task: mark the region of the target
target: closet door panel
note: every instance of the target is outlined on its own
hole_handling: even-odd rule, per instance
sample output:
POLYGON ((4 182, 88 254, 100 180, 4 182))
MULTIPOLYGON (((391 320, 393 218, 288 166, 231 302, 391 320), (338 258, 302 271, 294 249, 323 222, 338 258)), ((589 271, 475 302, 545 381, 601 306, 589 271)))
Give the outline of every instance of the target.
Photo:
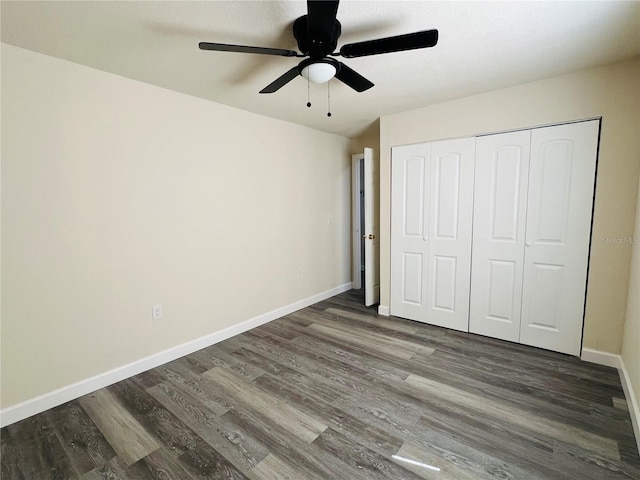
POLYGON ((469 283, 471 264, 471 242, 473 203, 473 178, 474 172, 475 138, 460 139, 432 142, 431 147, 431 184, 429 216, 429 237, 427 300, 427 322, 432 324, 463 331, 468 331, 469 306, 469 283))
POLYGON ((520 342, 577 356, 580 352, 590 236, 599 121, 591 121, 536 129, 532 131, 532 141, 527 224, 524 263, 524 277, 520 342))
POLYGON ((433 307, 440 310, 455 313, 456 309, 455 300, 456 302, 456 282, 458 277, 457 272, 457 258, 453 256, 442 256, 434 255, 433 260, 433 307))
POLYGON ((476 144, 476 155, 473 232, 473 255, 469 328, 471 332, 517 342, 519 337, 526 217, 530 143, 531 131, 515 132, 479 137, 476 144))
POLYGON ((424 322, 427 314, 426 289, 427 283, 429 204, 431 164, 430 159, 430 144, 424 144, 396 147, 392 148, 392 193, 391 232, 391 281, 390 314, 424 322))

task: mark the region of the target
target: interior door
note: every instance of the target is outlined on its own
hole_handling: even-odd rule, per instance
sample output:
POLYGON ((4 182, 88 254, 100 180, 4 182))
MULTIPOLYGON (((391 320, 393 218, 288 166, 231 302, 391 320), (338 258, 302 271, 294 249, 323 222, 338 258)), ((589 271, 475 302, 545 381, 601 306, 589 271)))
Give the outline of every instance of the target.
POLYGON ((362 180, 360 170, 360 165, 364 158, 364 153, 360 153, 352 155, 352 252, 352 288, 358 290, 362 288, 362 279, 361 264, 363 236, 361 229, 361 200, 362 180))
POLYGON ((390 314, 404 318, 425 322, 427 318, 427 290, 428 242, 430 179, 431 172, 430 153, 431 145, 427 143, 396 147, 392 148, 391 173, 391 269, 390 314))
POLYGON ((476 137, 456 139, 432 142, 430 160, 430 182, 428 224, 429 238, 427 276, 427 308, 426 321, 431 324, 462 331, 469 331, 469 305, 470 285, 475 149, 476 137))
POLYGON ((476 144, 476 156, 474 197, 473 250, 469 331, 496 338, 518 342, 520 334, 523 271, 531 130, 478 137, 476 144))
POLYGON ((587 273, 599 125, 599 120, 536 129, 532 131, 527 218, 524 264, 524 277, 520 342, 526 344, 579 356, 580 351, 587 273))
POLYGON ((375 161, 372 148, 364 148, 364 218, 365 254, 365 305, 370 306, 379 302, 380 294, 380 235, 379 218, 380 176, 378 162, 375 161))

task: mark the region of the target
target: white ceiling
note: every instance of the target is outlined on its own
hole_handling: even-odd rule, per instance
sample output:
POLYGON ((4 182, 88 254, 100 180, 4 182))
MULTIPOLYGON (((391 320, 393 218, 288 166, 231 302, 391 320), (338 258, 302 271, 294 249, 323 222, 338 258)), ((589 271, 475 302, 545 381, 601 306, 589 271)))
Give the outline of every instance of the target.
POLYGON ((257 92, 297 63, 301 59, 198 50, 198 41, 254 45, 298 50, 290 29, 294 20, 307 12, 303 1, 43 1, 1 1, 1 37, 4 42, 180 92, 348 137, 356 135, 381 116, 446 100, 520 84, 584 68, 623 60, 640 54, 640 1, 535 1, 531 2, 439 1, 342 1, 338 13, 343 33, 337 48, 346 43, 434 28, 440 31, 440 40, 435 48, 343 60, 375 84, 374 88, 359 94, 334 79, 331 83, 331 118, 327 117, 327 86, 311 85, 312 108, 307 108, 307 82, 299 76, 275 94, 261 95, 257 92))

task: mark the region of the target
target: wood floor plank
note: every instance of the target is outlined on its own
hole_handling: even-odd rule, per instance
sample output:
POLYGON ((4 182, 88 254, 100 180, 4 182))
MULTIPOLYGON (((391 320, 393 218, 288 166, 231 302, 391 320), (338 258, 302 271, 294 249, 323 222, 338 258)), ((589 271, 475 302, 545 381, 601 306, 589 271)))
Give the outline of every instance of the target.
POLYGON ((613 392, 609 388, 595 387, 579 377, 567 375, 562 371, 558 371, 544 367, 539 364, 534 367, 514 363, 492 355, 470 355, 468 351, 448 348, 437 348, 433 358, 428 359, 431 365, 441 359, 445 364, 452 363, 462 365, 466 368, 493 374, 505 379, 519 381, 525 385, 538 387, 549 392, 554 395, 562 395, 580 400, 588 400, 608 405, 612 403, 611 396, 613 392))
POLYGON ((75 477, 73 468, 68 459, 54 432, 47 427, 45 419, 41 416, 34 416, 4 428, 1 435, 3 444, 2 453, 2 478, 12 478, 29 480, 52 479, 63 479, 75 477))
POLYGON ((344 345, 352 344, 356 346, 376 350, 384 354, 406 360, 410 359, 415 352, 412 350, 403 349, 387 340, 379 345, 374 344, 373 346, 365 339, 360 336, 350 334, 342 330, 315 323, 306 328, 336 340, 344 345))
POLYGON ((247 432, 251 436, 269 447, 271 453, 290 465, 295 466, 295 470, 301 472, 299 478, 309 479, 322 478, 331 478, 325 470, 307 454, 311 446, 293 435, 279 424, 273 422, 269 417, 250 409, 232 409, 223 416, 224 420, 247 432))
POLYGON ((267 372, 266 374, 254 379, 254 383, 259 384, 261 379, 271 376, 278 378, 279 381, 290 385, 295 385, 306 397, 321 400, 327 402, 331 402, 337 398, 340 393, 327 387, 324 383, 317 381, 310 376, 290 368, 253 351, 242 348, 234 352, 235 355, 241 356, 250 362, 254 362, 261 365, 267 372))
POLYGON ((208 444, 219 452, 231 463, 242 472, 247 472, 257 465, 269 452, 267 448, 252 439, 235 428, 231 428, 216 414, 200 404, 196 397, 191 397, 175 390, 169 386, 160 384, 147 391, 165 407, 208 444))
POLYGON ((0 478, 9 478, 19 480, 25 479, 20 467, 21 459, 23 452, 19 441, 14 440, 13 435, 7 426, 0 436, 0 478))
POLYGON ((80 476, 107 462, 117 456, 115 451, 77 401, 72 401, 45 412, 44 417, 47 426, 57 437, 76 475, 80 476))
POLYGON ((315 336, 305 335, 301 335, 293 340, 290 344, 316 354, 337 360, 351 367, 353 370, 366 372, 376 377, 404 380, 408 375, 407 369, 400 365, 387 361, 383 361, 374 356, 364 354, 358 351, 341 349, 334 344, 319 339, 315 336))
POLYGON ((477 473, 470 469, 468 465, 457 461, 450 455, 441 455, 431 449, 417 447, 409 442, 405 442, 392 459, 398 464, 422 478, 428 480, 477 480, 479 477, 477 473))
POLYGON ((499 422, 462 408, 453 408, 449 405, 441 403, 436 399, 430 403, 417 425, 423 430, 449 437, 483 455, 488 455, 496 460, 531 473, 527 476, 535 476, 556 480, 573 480, 581 474, 563 465, 553 461, 553 439, 522 428, 518 428, 507 423, 499 422))
POLYGON ((266 372, 262 369, 246 363, 238 357, 231 354, 231 352, 226 351, 222 344, 218 344, 206 348, 194 354, 196 358, 206 360, 208 364, 207 370, 217 367, 222 367, 227 368, 232 371, 237 375, 250 381, 266 372))
POLYGON ((367 346, 367 348, 378 348, 383 349, 390 354, 405 359, 410 359, 417 351, 429 355, 435 350, 429 347, 425 347, 418 344, 395 338, 390 338, 380 334, 368 331, 359 330, 355 330, 347 324, 341 324, 338 322, 328 322, 319 318, 317 323, 313 324, 306 328, 317 330, 327 335, 338 338, 342 341, 348 341, 360 346, 367 346))
POLYGON ((460 364, 454 360, 450 359, 446 362, 440 362, 435 354, 425 361, 415 359, 414 364, 415 368, 412 373, 446 383, 468 391, 550 419, 572 424, 577 427, 588 426, 589 430, 604 436, 611 432, 611 426, 615 427, 616 422, 624 422, 627 418, 617 419, 600 415, 594 415, 590 396, 580 399, 573 395, 567 395, 563 392, 542 387, 524 384, 520 381, 486 372, 460 364))
POLYGON ((200 444, 204 443, 196 434, 144 390, 133 380, 127 379, 107 388, 127 409, 136 420, 142 426, 152 435, 177 456, 195 448, 200 444))
POLYGON ((245 348, 256 350, 261 350, 272 359, 291 366, 291 368, 302 372, 311 371, 318 373, 323 371, 338 372, 344 375, 356 375, 366 373, 367 366, 358 367, 352 364, 348 365, 335 355, 325 355, 321 353, 316 353, 307 348, 301 348, 292 342, 285 342, 273 336, 267 336, 263 337, 257 341, 249 334, 246 339, 251 343, 245 348))
MULTIPOLYGON (((428 376, 434 380, 443 381, 452 386, 459 386, 466 390, 518 408, 527 412, 564 423, 572 424, 579 428, 588 427, 589 431, 605 436, 618 423, 626 422, 627 418, 614 418, 610 416, 593 415, 592 397, 585 392, 581 399, 578 394, 573 394, 567 386, 555 389, 549 388, 549 383, 554 381, 547 379, 547 385, 521 373, 516 381, 510 376, 504 376, 481 372, 476 369, 458 366, 453 361, 443 362, 430 358, 428 362, 415 362, 422 367, 421 377, 428 371, 428 376)), ((606 407, 600 407, 599 411, 603 412, 606 407)), ((612 406, 605 409, 612 412, 612 406)))
POLYGON ((637 463, 621 467, 620 463, 612 460, 602 455, 595 454, 568 443, 555 441, 554 444, 554 450, 552 461, 554 464, 562 466, 563 470, 570 470, 575 472, 574 478, 578 477, 590 480, 600 480, 605 478, 608 480, 631 480, 640 479, 640 467, 637 463))
POLYGON ((359 443, 377 452, 387 456, 395 453, 402 444, 402 440, 387 431, 365 422, 350 414, 319 398, 306 396, 306 390, 301 390, 299 386, 268 375, 264 375, 255 381, 258 385, 284 400, 296 405, 301 409, 326 420, 326 422, 333 430, 337 431, 359 443))
POLYGON ((337 318, 352 321, 348 323, 358 322, 368 326, 373 326, 385 329, 408 334, 413 336, 419 328, 417 325, 412 322, 402 321, 397 321, 392 317, 373 317, 370 315, 359 313, 355 313, 347 310, 331 307, 324 310, 324 312, 337 318))
MULTIPOLYGON (((306 335, 298 337, 291 342, 291 345, 298 345, 304 348, 309 344, 319 346, 337 352, 331 357, 335 357, 340 360, 343 352, 346 356, 352 355, 362 359, 363 363, 371 370, 372 368, 399 378, 406 378, 410 370, 412 362, 392 355, 387 355, 378 349, 369 348, 365 346, 358 346, 348 342, 345 343, 336 337, 330 337, 308 329, 306 335)), ((383 373, 379 376, 384 377, 390 376, 383 373)))
POLYGON ((192 474, 184 463, 180 459, 164 448, 160 448, 142 459, 130 467, 130 473, 143 478, 147 478, 167 480, 196 480, 198 477, 192 474))
POLYGON ((308 443, 312 442, 320 433, 326 429, 327 425, 312 417, 290 406, 251 384, 217 367, 206 372, 202 377, 215 383, 223 389, 232 397, 249 405, 257 411, 272 417, 274 421, 285 428, 293 435, 308 443))
POLYGON ((257 480, 299 480, 304 478, 306 480, 323 480, 321 477, 307 471, 301 471, 296 465, 280 459, 277 455, 270 454, 265 458, 251 471, 251 477, 257 480))
MULTIPOLYGON (((198 479, 204 478, 214 480, 249 480, 248 477, 232 465, 227 459, 214 449, 205 444, 201 444, 193 448, 188 450, 179 457, 180 462, 185 465, 185 469, 190 473, 193 478, 198 479)), ((183 477, 176 477, 182 479, 183 477)))
POLYGON ((393 317, 380 317, 374 308, 364 307, 362 291, 349 291, 95 392, 0 430, 0 472, 3 480, 158 480, 162 479, 297 480, 385 480, 389 479, 488 480, 640 480, 640 454, 617 370, 588 363, 575 357, 393 317))
POLYGON ((410 432, 407 441, 413 448, 413 455, 409 456, 408 452, 401 450, 399 456, 418 460, 422 458, 429 459, 423 463, 442 468, 444 478, 455 480, 469 476, 475 480, 488 480, 499 479, 518 480, 522 479, 549 480, 567 480, 571 477, 560 477, 549 475, 543 471, 523 469, 520 465, 506 462, 492 454, 478 450, 462 442, 455 436, 447 435, 435 430, 417 429, 410 432), (455 473, 450 476, 445 475, 450 471, 455 473))
POLYGON ((620 459, 617 442, 594 434, 574 426, 563 424, 538 416, 532 415, 527 412, 501 404, 465 391, 412 374, 404 381, 410 386, 431 395, 450 401, 454 399, 455 403, 502 421, 531 430, 567 443, 574 443, 587 450, 601 454, 609 458, 620 459))
MULTIPOLYGON (((218 415, 222 415, 231 408, 231 404, 227 398, 205 381, 203 382, 200 376, 196 378, 188 380, 180 376, 171 376, 170 378, 158 385, 164 385, 164 388, 170 388, 180 394, 189 397, 194 397, 202 406, 218 415)), ((152 389, 145 389, 148 392, 152 389)))
POLYGON ((78 401, 116 452, 129 466, 160 447, 160 443, 144 429, 119 401, 107 390, 103 389, 82 397, 78 401))
POLYGON ((148 471, 144 471, 138 468, 135 464, 131 466, 127 466, 123 461, 116 456, 104 464, 99 466, 79 477, 79 480, 127 480, 135 478, 137 480, 155 480, 148 471))
POLYGON ((626 400, 626 399, 618 397, 612 397, 612 402, 614 407, 618 409, 623 410, 628 412, 628 406, 626 400))
POLYGON ((306 375, 315 380, 330 386, 340 392, 345 391, 357 390, 374 392, 358 380, 365 373, 352 370, 349 366, 330 358, 313 360, 304 355, 299 355, 287 349, 283 349, 281 342, 270 337, 265 337, 258 341, 250 335, 246 335, 239 340, 244 348, 264 356, 273 362, 280 363, 297 372, 306 375), (332 366, 327 368, 327 363, 332 366))
POLYGON ((386 456, 381 455, 365 446, 346 437, 331 428, 327 428, 314 442, 315 446, 330 453, 332 457, 341 459, 346 464, 357 468, 355 475, 363 474, 367 479, 394 480, 419 480, 417 476, 400 465, 396 464, 386 456))
POLYGON ((442 336, 434 336, 426 331, 417 331, 416 335, 424 338, 440 346, 441 350, 451 352, 477 362, 486 362, 492 365, 508 365, 513 368, 532 375, 540 375, 558 379, 567 382, 578 382, 596 390, 609 389, 613 392, 620 392, 621 388, 617 371, 613 368, 582 362, 579 358, 547 351, 540 349, 461 332, 446 330, 446 334, 442 336))
MULTIPOLYGON (((291 360, 293 365, 304 369, 308 371, 320 373, 324 372, 339 373, 352 377, 368 375, 378 376, 385 378, 405 379, 408 374, 403 370, 392 368, 390 362, 378 362, 370 356, 366 356, 366 358, 358 357, 358 352, 352 349, 348 351, 338 347, 333 343, 322 342, 321 338, 307 330, 304 334, 289 342, 283 342, 267 335, 261 339, 262 345, 274 347, 268 353, 274 354, 279 351, 286 355, 282 357, 291 360)), ((259 348, 259 344, 253 343, 252 345, 259 348)))
POLYGON ((545 402, 570 404, 572 409, 586 413, 589 408, 589 402, 595 402, 602 403, 605 397, 595 394, 587 388, 574 384, 568 384, 548 375, 540 376, 533 374, 529 374, 525 371, 506 368, 502 365, 485 362, 470 363, 465 359, 454 354, 438 351, 427 359, 416 358, 414 364, 428 368, 434 367, 450 371, 452 368, 461 375, 473 378, 489 385, 502 386, 521 393, 535 396, 545 402))
POLYGON ((386 392, 381 391, 376 385, 376 379, 368 376, 366 371, 353 370, 350 366, 328 358, 310 358, 303 354, 292 353, 291 346, 285 348, 271 338, 265 337, 260 344, 250 339, 245 340, 245 348, 254 349, 262 353, 273 362, 284 362, 293 369, 332 390, 348 397, 352 395, 362 396, 383 401, 386 397, 386 392))

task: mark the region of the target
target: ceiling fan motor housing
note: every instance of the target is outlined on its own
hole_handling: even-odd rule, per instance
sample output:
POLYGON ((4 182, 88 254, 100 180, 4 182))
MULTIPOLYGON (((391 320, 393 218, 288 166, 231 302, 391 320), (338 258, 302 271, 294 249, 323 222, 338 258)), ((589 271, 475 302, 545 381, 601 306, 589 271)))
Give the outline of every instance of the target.
POLYGON ((341 34, 341 23, 336 19, 333 25, 333 29, 323 29, 324 31, 311 31, 308 24, 308 16, 304 15, 295 20, 293 27, 293 34, 298 44, 299 50, 304 54, 312 58, 325 57, 334 52, 337 46, 338 39, 341 34))
POLYGON ((307 14, 296 19, 293 24, 292 32, 298 44, 300 54, 294 50, 207 42, 199 42, 199 49, 207 50, 292 57, 308 57, 262 89, 260 93, 274 93, 299 75, 314 83, 326 83, 334 77, 357 92, 363 92, 373 87, 373 83, 343 63, 337 60, 336 56, 351 58, 382 54, 435 46, 438 40, 438 31, 434 29, 358 42, 344 45, 336 52, 338 40, 341 34, 341 23, 336 19, 339 0, 307 0, 307 14))

